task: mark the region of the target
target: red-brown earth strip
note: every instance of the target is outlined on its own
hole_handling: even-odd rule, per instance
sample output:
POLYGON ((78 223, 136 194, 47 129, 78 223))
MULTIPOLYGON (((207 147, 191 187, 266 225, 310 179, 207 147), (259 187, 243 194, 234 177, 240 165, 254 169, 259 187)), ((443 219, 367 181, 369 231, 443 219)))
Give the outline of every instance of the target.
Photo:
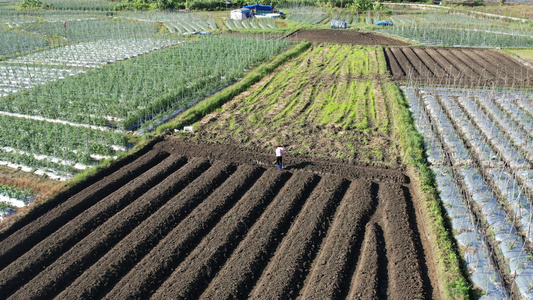
POLYGON ((438 64, 438 62, 431 57, 425 50, 425 49, 416 48, 412 48, 412 50, 418 57, 422 62, 424 64, 430 69, 431 69, 434 76, 438 78, 445 78, 450 76, 442 66, 438 64))
POLYGON ((175 156, 171 155, 161 162, 127 184, 123 186, 80 214, 75 218, 56 231, 20 257, 4 269, 0 278, 0 282, 1 292, 5 295, 9 295, 15 290, 19 288, 38 273, 44 269, 62 254, 70 247, 82 239, 94 229, 104 222, 110 217, 132 202, 146 191, 153 187, 171 173, 185 164, 187 158, 180 156, 175 156))
POLYGON ((377 184, 362 180, 352 181, 336 212, 331 229, 321 250, 304 285, 304 288, 301 299, 340 299, 345 298, 349 290, 350 282, 358 257, 366 257, 366 255, 359 255, 365 232, 365 227, 376 210, 377 206, 377 184))
POLYGON ((449 60, 434 49, 432 48, 426 48, 425 50, 431 58, 433 58, 441 67, 445 69, 448 74, 451 75, 448 77, 454 81, 458 80, 461 76, 461 71, 452 64, 449 60))
POLYGON ((421 75, 417 72, 416 68, 410 60, 406 57, 401 48, 391 48, 391 50, 394 55, 399 62, 403 69, 406 77, 414 76, 416 77, 421 75))
MULTIPOLYGON (((112 217, 67 251, 52 264, 40 273, 10 297, 12 299, 24 299, 49 298, 57 294, 93 263, 149 216, 163 205, 173 195, 187 186, 210 166, 207 160, 201 159, 193 159, 183 167, 171 175, 117 214, 112 217)), ((227 176, 227 172, 221 171, 218 175, 227 176)))
MULTIPOLYGON (((194 194, 186 193, 181 193, 163 207, 129 235, 86 272, 81 275, 75 282, 59 295, 58 299, 89 299, 100 298, 123 277, 127 274, 125 281, 134 276, 132 280, 136 285, 141 282, 140 277, 136 276, 135 265, 141 260, 140 269, 144 270, 144 262, 149 261, 148 269, 156 274, 151 274, 144 278, 156 282, 155 278, 165 277, 163 267, 172 268, 172 261, 179 261, 180 256, 176 250, 181 245, 183 250, 181 258, 189 252, 200 239, 237 200, 262 173, 262 168, 247 166, 242 166, 234 173, 219 187, 212 185, 213 191, 207 199, 198 199, 203 194, 191 189, 194 194), (193 200, 199 203, 176 227, 171 226, 179 220, 178 216, 183 215, 182 207, 179 203, 193 200), (161 232, 170 232, 163 238, 161 232), (158 263, 150 260, 154 255, 158 263), (170 248, 161 249, 163 245, 170 246, 170 248)), ((136 293, 131 288, 128 295, 117 296, 116 298, 125 299, 136 293)), ((134 298, 140 298, 141 294, 136 294, 134 298)), ((140 284, 146 288, 150 285, 140 284)), ((203 188, 204 184, 197 186, 203 188)))
POLYGON ((411 48, 405 47, 406 48, 401 48, 401 49, 404 54, 409 60, 413 66, 417 69, 417 72, 421 75, 419 76, 428 77, 433 77, 434 75, 430 69, 426 65, 411 48))
POLYGON ((465 84, 469 84, 471 79, 473 78, 477 78, 478 77, 476 71, 466 64, 461 60, 457 57, 448 49, 443 49, 437 48, 436 51, 447 59, 454 67, 458 69, 461 75, 465 76, 466 77, 462 80, 466 80, 465 84))
POLYGON ((16 234, 12 234, 5 239, 0 244, 0 270, 5 267, 36 244, 82 212, 93 205, 105 195, 132 180, 141 174, 151 165, 159 162, 170 154, 163 152, 154 152, 149 152, 137 159, 135 163, 130 164, 86 188, 65 201, 60 205, 17 231, 16 234))
POLYGON ((513 86, 518 87, 522 87, 523 84, 527 87, 531 87, 533 84, 533 70, 524 66, 520 64, 516 61, 503 54, 497 52, 486 50, 486 55, 490 60, 493 64, 497 65, 500 70, 502 70, 502 74, 498 77, 505 79, 500 79, 500 81, 503 80, 513 86), (518 79, 518 82, 515 81, 518 79))
POLYGON ((399 65, 398 61, 391 50, 391 48, 385 48, 385 52, 388 63, 392 73, 393 79, 396 80, 406 76, 407 72, 405 72, 403 68, 399 65))
POLYGON ((483 76, 488 73, 492 77, 493 81, 498 79, 499 75, 501 73, 496 66, 496 65, 486 60, 481 54, 480 56, 478 51, 467 49, 459 49, 459 51, 465 55, 466 59, 469 59, 475 62, 477 66, 479 66, 480 70, 482 70, 477 72, 479 73, 483 76))
POLYGON ((423 276, 424 272, 420 262, 422 258, 416 251, 415 235, 410 223, 413 219, 405 217, 415 212, 409 210, 407 203, 410 196, 405 194, 404 189, 399 184, 393 183, 380 185, 378 198, 384 202, 379 204, 384 206, 380 221, 386 243, 386 256, 388 260, 388 267, 389 281, 387 294, 389 299, 428 299, 432 294, 426 289, 430 287, 423 276))
POLYGON ((246 298, 265 267, 277 248, 295 215, 297 215, 305 201, 316 185, 319 177, 315 175, 303 173, 296 173, 290 179, 264 212, 260 218, 253 226, 234 252, 199 299, 211 299, 215 298, 226 299, 239 299, 246 298))
POLYGON ((385 246, 385 241, 383 237, 383 231, 380 225, 375 222, 369 222, 361 233, 364 234, 364 245, 360 257, 360 261, 358 261, 354 277, 352 278, 351 287, 347 299, 387 299, 388 281, 388 261, 385 246))
POLYGON ((471 80, 480 80, 482 83, 493 82, 496 80, 495 75, 488 72, 484 65, 479 65, 476 61, 472 59, 459 49, 451 49, 450 52, 452 54, 463 63, 463 65, 467 66, 472 69, 474 73, 471 80))
POLYGON ((251 198, 247 195, 233 208, 224 216, 216 226, 178 267, 156 292, 151 299, 166 299, 170 297, 185 298, 187 299, 198 298, 200 292, 204 291, 209 282, 217 273, 237 246, 249 229, 261 214, 269 203, 268 198, 264 197, 264 192, 271 193, 264 190, 264 186, 254 185, 255 189, 252 191, 251 196, 256 195, 260 197, 251 198), (258 190, 263 188, 263 192, 258 190))
POLYGON ((348 184, 346 180, 337 177, 325 176, 310 196, 277 250, 275 255, 263 272, 256 286, 249 297, 256 300, 266 294, 278 299, 284 297, 295 298, 301 287, 310 268, 309 264, 317 254, 319 246, 328 229, 330 220, 340 200, 346 191, 348 184))

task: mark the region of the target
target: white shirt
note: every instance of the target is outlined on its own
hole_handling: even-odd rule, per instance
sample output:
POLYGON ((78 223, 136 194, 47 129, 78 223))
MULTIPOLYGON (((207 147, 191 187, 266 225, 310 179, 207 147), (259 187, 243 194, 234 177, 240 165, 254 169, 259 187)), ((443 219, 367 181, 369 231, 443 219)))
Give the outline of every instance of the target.
POLYGON ((283 152, 287 150, 286 149, 282 147, 278 147, 275 149, 276 155, 277 156, 282 156, 283 152))

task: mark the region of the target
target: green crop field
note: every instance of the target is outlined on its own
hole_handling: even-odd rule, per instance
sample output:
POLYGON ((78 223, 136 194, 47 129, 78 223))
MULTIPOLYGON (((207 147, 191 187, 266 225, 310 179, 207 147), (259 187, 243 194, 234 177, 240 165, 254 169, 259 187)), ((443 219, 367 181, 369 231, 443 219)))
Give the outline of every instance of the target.
POLYGON ((250 95, 227 104, 214 118, 203 122, 196 132, 200 139, 241 143, 253 147, 269 148, 278 143, 286 145, 294 152, 322 157, 339 158, 349 161, 370 162, 377 162, 388 165, 395 164, 395 156, 391 153, 390 142, 385 138, 389 132, 389 119, 388 110, 383 98, 386 92, 381 82, 373 79, 384 75, 386 69, 381 48, 332 45, 313 47, 285 66, 250 89, 250 95))

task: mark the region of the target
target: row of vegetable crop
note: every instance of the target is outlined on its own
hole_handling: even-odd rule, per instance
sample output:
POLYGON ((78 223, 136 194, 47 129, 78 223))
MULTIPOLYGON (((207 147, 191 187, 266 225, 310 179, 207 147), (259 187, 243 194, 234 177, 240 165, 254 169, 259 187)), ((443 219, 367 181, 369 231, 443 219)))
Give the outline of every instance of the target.
POLYGON ((432 45, 455 46, 496 47, 531 47, 533 44, 533 31, 530 25, 519 22, 520 23, 506 22, 501 20, 489 19, 480 15, 476 17, 460 13, 440 12, 414 12, 406 14, 405 12, 397 12, 393 9, 390 19, 395 25, 391 27, 384 28, 379 31, 392 34, 416 41, 425 44, 432 45))
POLYGON ((66 77, 75 75, 84 71, 83 69, 67 68, 42 67, 11 65, 0 65, 0 97, 19 92, 48 82, 66 78, 66 77))
MULTIPOLYGON (((44 156, 52 158, 58 158, 65 161, 69 160, 74 162, 79 162, 90 164, 92 160, 91 155, 111 156, 116 154, 115 149, 123 148, 127 146, 128 142, 124 133, 107 130, 100 130, 74 126, 60 123, 55 123, 8 116, 0 116, 0 123, 2 130, 0 130, 0 141, 2 142, 0 154, 0 161, 6 155, 11 156, 10 152, 22 152, 30 154, 37 162, 40 156, 44 156)), ((16 163, 21 163, 17 161, 7 160, 16 163)))
POLYGON ((479 28, 468 28, 458 25, 442 27, 433 24, 417 25, 403 25, 403 24, 381 29, 378 31, 417 41, 426 45, 459 46, 488 47, 533 47, 533 35, 521 35, 510 33, 479 28))
POLYGON ((130 129, 138 126, 164 111, 170 113, 187 107, 209 94, 226 86, 243 75, 244 71, 261 61, 275 54, 289 45, 287 41, 275 40, 264 40, 260 38, 247 38, 212 36, 175 47, 165 49, 119 63, 113 64, 75 76, 34 88, 28 91, 8 96, 0 103, 0 110, 27 115, 37 115, 43 117, 93 125, 115 125, 123 129, 130 129), (109 117, 120 121, 116 124, 110 123, 109 117))
POLYGON ((0 47, 0 56, 33 50, 44 47, 49 45, 49 42, 42 38, 29 35, 23 35, 19 33, 3 29, 0 25, 0 40, 2 43, 2 47, 0 47))
POLYGON ((55 65, 81 67, 97 67, 117 61, 131 58, 157 50, 164 47, 174 45, 180 43, 180 40, 175 39, 148 37, 141 37, 133 38, 121 38, 107 39, 69 44, 65 46, 53 48, 23 56, 17 57, 7 60, 8 63, 23 64, 28 64, 32 65, 37 64, 55 65))
POLYGON ((497 150, 497 146, 490 142, 487 131, 483 131, 481 121, 472 115, 472 106, 467 111, 463 105, 467 102, 479 105, 474 96, 481 91, 445 90, 408 87, 404 89, 410 101, 411 106, 419 131, 424 135, 428 151, 428 155, 441 190, 441 197, 446 204, 458 241, 463 247, 463 253, 474 283, 486 293, 484 297, 503 299, 508 297, 513 285, 518 289, 522 297, 531 297, 533 284, 533 264, 530 260, 531 250, 527 245, 532 242, 531 223, 531 194, 527 192, 524 182, 517 171, 509 165, 497 150), (497 261, 499 268, 494 267, 493 263, 485 264, 492 260, 497 261), (501 286, 508 287, 505 291, 501 286))
POLYGON ((226 19, 225 22, 226 25, 230 30, 242 28, 251 29, 249 28, 257 29, 272 28, 276 28, 276 24, 274 19, 270 18, 250 18, 252 19, 238 20, 226 19))
POLYGON ((157 12, 153 11, 151 12, 145 12, 141 13, 135 12, 126 12, 117 14, 120 16, 139 21, 154 22, 161 22, 169 31, 171 34, 177 32, 182 34, 186 33, 213 30, 218 29, 214 18, 209 15, 191 12, 157 12))
POLYGON ((45 36, 61 36, 69 41, 93 39, 102 39, 119 38, 135 36, 140 36, 148 34, 153 34, 159 32, 154 22, 133 22, 129 20, 118 18, 109 19, 109 18, 97 19, 81 20, 64 24, 64 22, 44 22, 30 25, 26 30, 45 36))
POLYGON ((23 188, 11 185, 0 184, 0 195, 14 199, 26 201, 30 201, 30 199, 34 197, 34 191, 30 189, 26 188, 23 188))
POLYGON ((307 6, 304 5, 300 6, 288 6, 287 9, 291 12, 287 14, 286 19, 292 21, 306 23, 317 24, 329 17, 328 11, 323 8, 315 6, 307 6))

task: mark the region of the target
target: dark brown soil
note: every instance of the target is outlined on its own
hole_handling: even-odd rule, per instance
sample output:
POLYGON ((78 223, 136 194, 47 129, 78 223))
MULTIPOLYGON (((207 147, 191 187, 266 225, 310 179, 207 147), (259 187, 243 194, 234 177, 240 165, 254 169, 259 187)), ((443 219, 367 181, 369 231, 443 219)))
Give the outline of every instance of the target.
POLYGON ((225 299, 231 298, 402 299, 430 299, 434 295, 414 212, 409 179, 399 170, 374 167, 364 167, 324 159, 319 160, 301 156, 285 157, 286 170, 278 170, 273 164, 273 155, 229 145, 202 144, 169 138, 154 145, 144 154, 124 166, 119 166, 75 194, 56 200, 63 203, 54 207, 43 206, 40 218, 0 236, 1 263, 0 270, 0 296, 10 299, 96 299, 182 298, 225 299))
POLYGON ((486 49, 450 48, 418 48, 402 47, 400 48, 386 48, 385 52, 388 66, 394 80, 404 83, 417 83, 437 85, 443 85, 481 87, 490 87, 496 86, 505 87, 529 87, 533 85, 533 70, 527 67, 502 53, 486 49))
POLYGON ((361 32, 353 30, 339 30, 317 29, 311 30, 299 30, 288 36, 287 38, 292 41, 307 41, 317 43, 337 43, 359 45, 378 45, 401 46, 412 45, 410 43, 376 33, 368 32, 361 32))

